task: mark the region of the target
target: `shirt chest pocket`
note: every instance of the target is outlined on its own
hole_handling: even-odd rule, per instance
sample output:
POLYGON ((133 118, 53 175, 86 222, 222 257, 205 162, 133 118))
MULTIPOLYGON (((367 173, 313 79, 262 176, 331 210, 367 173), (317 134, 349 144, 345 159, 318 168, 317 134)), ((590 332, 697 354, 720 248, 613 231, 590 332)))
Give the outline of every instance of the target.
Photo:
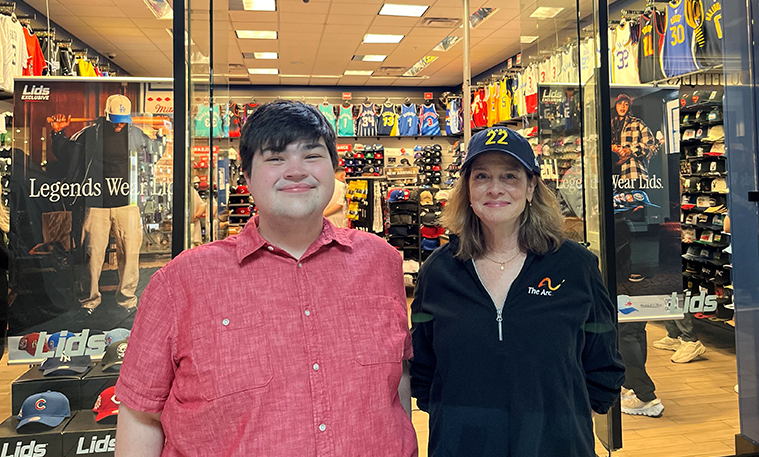
POLYGON ((273 371, 270 359, 270 349, 265 330, 265 322, 261 313, 251 313, 249 314, 226 317, 215 317, 213 322, 194 325, 191 330, 194 341, 192 352, 194 365, 201 385, 201 396, 208 401, 238 393, 267 386, 273 377, 273 371))
POLYGON ((386 363, 397 363, 402 361, 406 336, 408 331, 407 326, 399 312, 395 310, 391 299, 383 296, 382 301, 388 302, 387 307, 379 308, 365 308, 365 303, 355 303, 355 308, 347 310, 348 330, 352 344, 353 358, 361 365, 372 365, 386 363))

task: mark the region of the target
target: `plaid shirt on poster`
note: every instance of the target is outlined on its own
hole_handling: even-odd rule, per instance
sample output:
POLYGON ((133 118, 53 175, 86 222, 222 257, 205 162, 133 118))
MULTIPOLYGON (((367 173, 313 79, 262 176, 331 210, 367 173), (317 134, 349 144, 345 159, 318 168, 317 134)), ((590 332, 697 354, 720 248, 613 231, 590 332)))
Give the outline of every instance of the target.
POLYGON ((648 166, 649 160, 656 154, 657 141, 653 134, 643 121, 633 116, 628 115, 622 128, 620 139, 620 146, 629 148, 632 153, 621 165, 621 174, 620 178, 624 180, 643 178, 648 178, 648 166))

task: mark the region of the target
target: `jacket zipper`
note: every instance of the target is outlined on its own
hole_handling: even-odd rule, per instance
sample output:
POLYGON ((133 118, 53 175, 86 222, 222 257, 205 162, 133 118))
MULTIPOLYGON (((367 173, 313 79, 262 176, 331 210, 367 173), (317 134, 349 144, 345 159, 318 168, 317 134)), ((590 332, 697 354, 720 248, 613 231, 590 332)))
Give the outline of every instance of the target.
POLYGON ((496 320, 498 323, 499 341, 503 341, 503 332, 502 323, 503 319, 502 316, 503 309, 501 308, 502 309, 497 309, 497 315, 496 320))

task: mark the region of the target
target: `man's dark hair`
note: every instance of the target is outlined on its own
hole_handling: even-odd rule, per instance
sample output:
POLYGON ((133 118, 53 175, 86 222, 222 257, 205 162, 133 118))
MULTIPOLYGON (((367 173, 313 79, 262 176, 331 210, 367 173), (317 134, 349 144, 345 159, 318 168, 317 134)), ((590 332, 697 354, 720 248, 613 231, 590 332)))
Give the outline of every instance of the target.
POLYGON ((284 100, 262 104, 247 120, 241 132, 240 151, 243 172, 249 176, 254 154, 268 150, 275 152, 283 152, 290 143, 302 141, 311 141, 316 142, 322 137, 325 141, 334 169, 338 164, 335 131, 320 111, 313 106, 300 102, 284 100))

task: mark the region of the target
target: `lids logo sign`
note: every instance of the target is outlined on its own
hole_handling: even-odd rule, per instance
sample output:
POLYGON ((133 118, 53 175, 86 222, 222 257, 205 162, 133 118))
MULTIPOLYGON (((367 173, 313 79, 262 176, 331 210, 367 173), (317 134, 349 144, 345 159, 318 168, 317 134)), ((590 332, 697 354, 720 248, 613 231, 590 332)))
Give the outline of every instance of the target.
POLYGON ((45 101, 49 100, 50 96, 50 88, 42 85, 37 86, 35 85, 24 85, 24 89, 22 90, 21 100, 26 101, 45 101))
POLYGON ((23 456, 34 457, 44 457, 46 454, 46 448, 49 443, 39 443, 35 440, 31 440, 28 444, 23 444, 22 440, 16 443, 15 449, 11 449, 9 443, 4 443, 0 452, 0 457, 19 457, 23 456))

